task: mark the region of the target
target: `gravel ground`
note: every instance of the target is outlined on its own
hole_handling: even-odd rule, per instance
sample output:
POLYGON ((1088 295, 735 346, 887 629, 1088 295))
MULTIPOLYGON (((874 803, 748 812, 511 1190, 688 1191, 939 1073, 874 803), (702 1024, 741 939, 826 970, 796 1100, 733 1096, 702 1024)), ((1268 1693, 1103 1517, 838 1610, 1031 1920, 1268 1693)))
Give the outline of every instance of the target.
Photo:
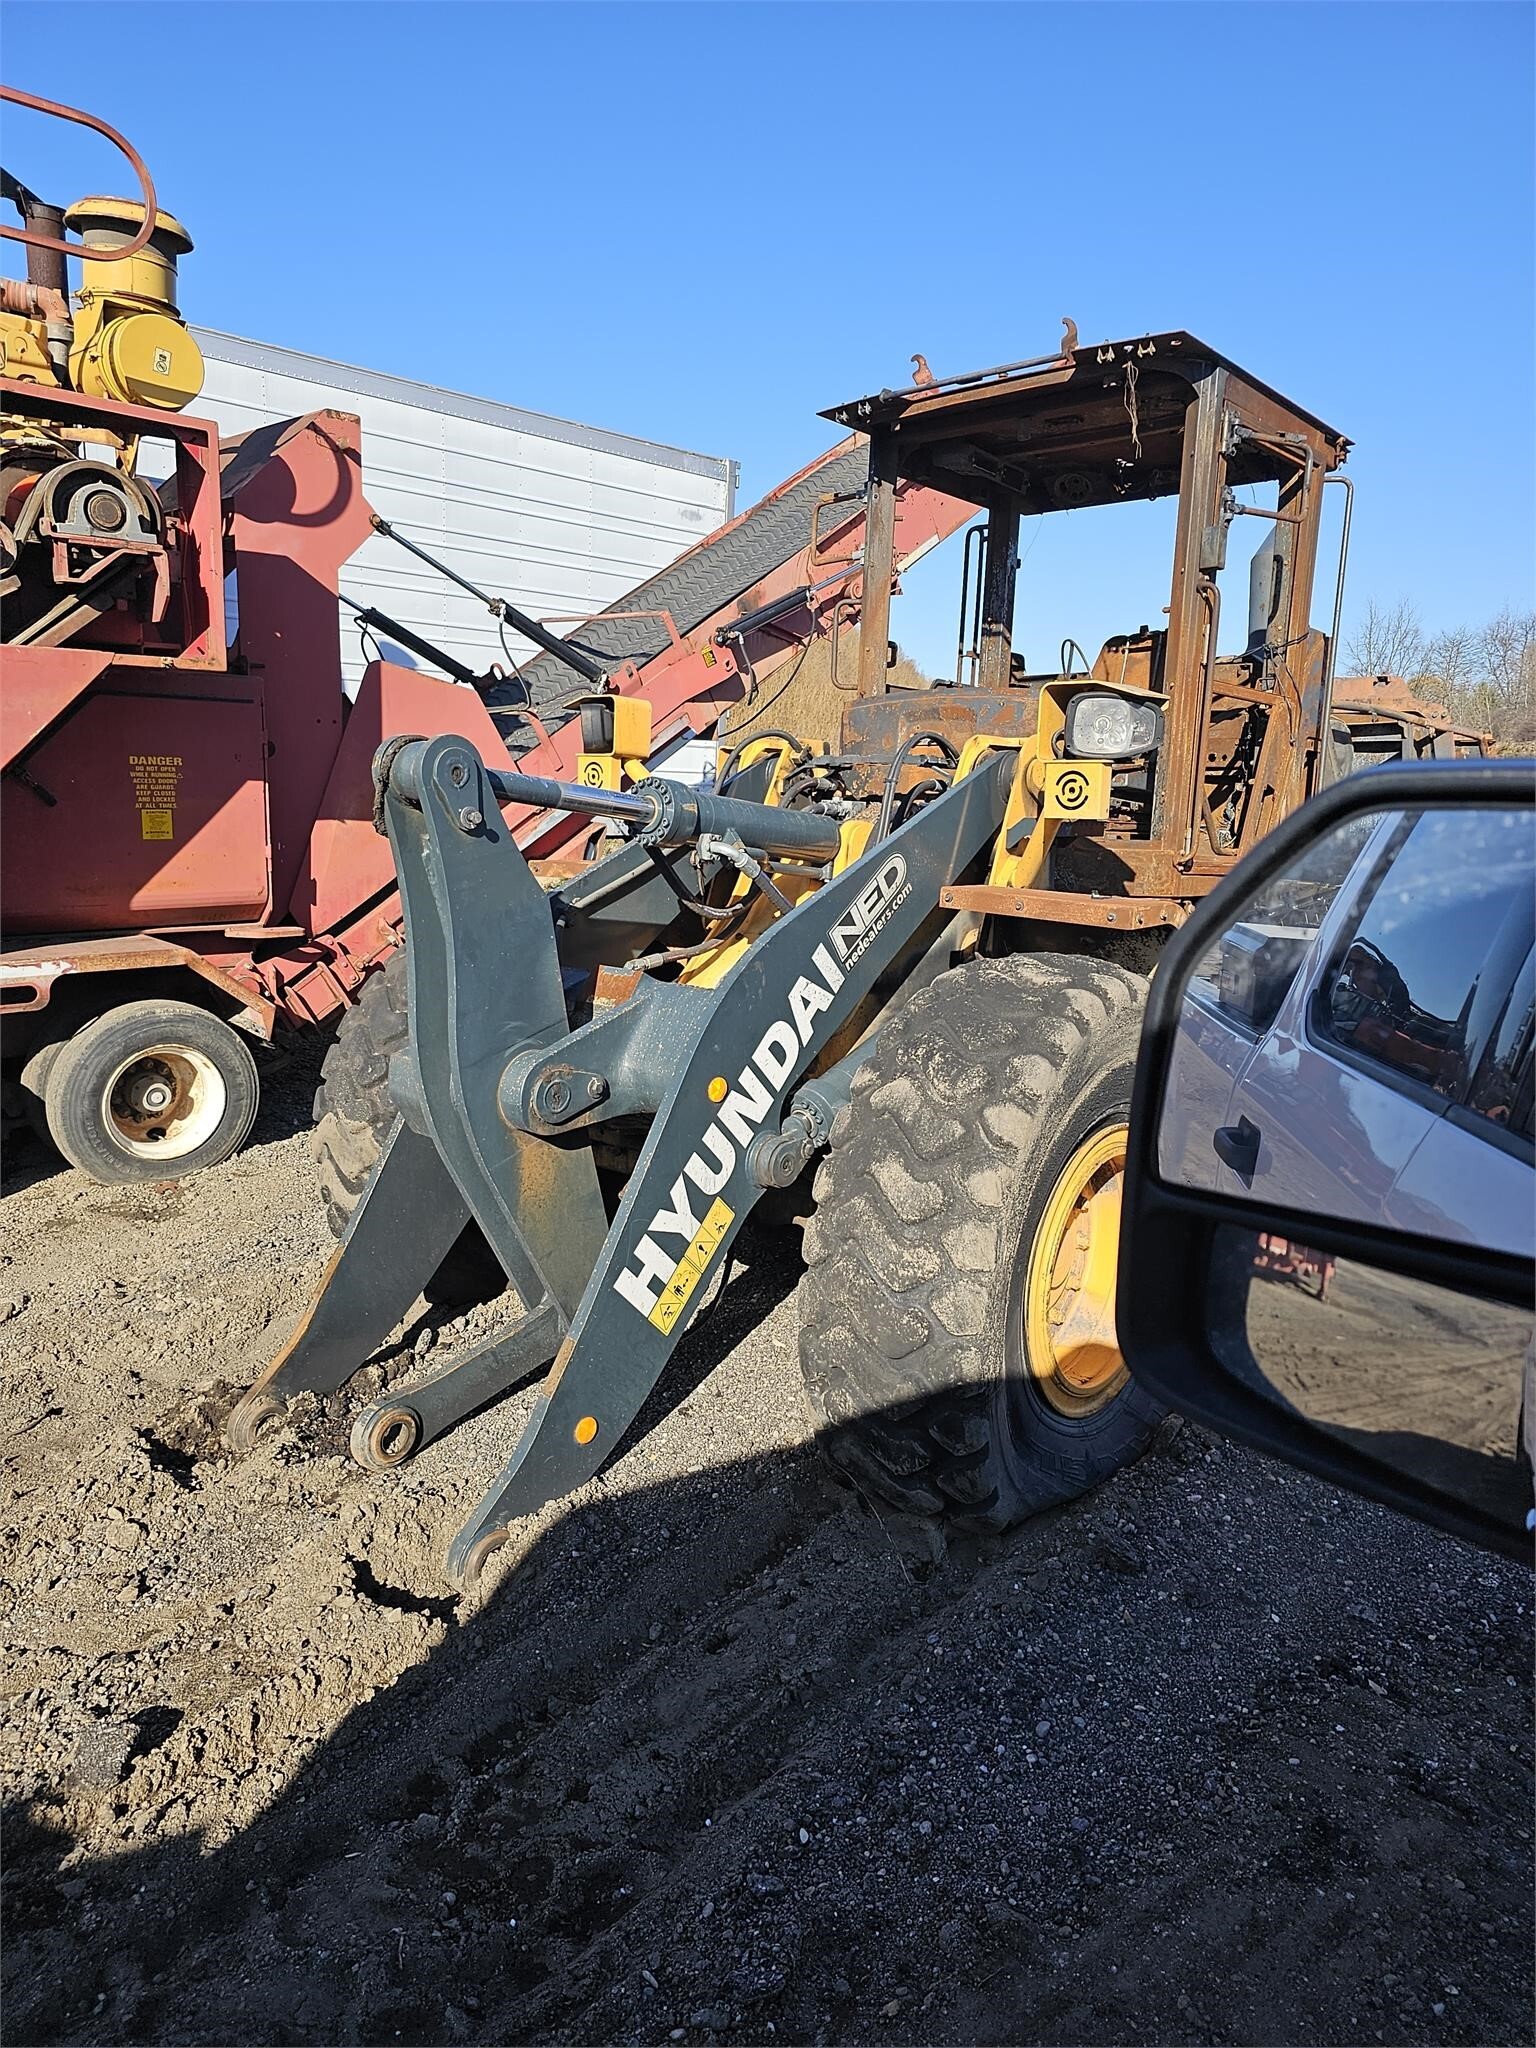
MULTIPOLYGON (((832 1481, 807 1440, 796 1389, 793 1262, 762 1248, 739 1265, 621 1456, 595 1484, 542 1516, 528 1554, 471 1612, 438 1576, 444 1542, 500 1462, 528 1396, 515 1396, 380 1481, 344 1456, 362 1382, 243 1463, 221 1451, 220 1419, 316 1276, 326 1241, 301 1126, 314 1071, 303 1058, 271 1074, 256 1142, 228 1166, 181 1186, 97 1189, 21 1138, 9 1149, 0 1276, 5 1525, 6 2038, 19 2043, 670 2041, 1492 2043, 1529 2041, 1533 2006, 1530 1576, 1186 1428, 1093 1498, 979 1549, 894 1524, 832 1481)), ((396 1378, 471 1331, 423 1318, 402 1332, 385 1371, 396 1378)))

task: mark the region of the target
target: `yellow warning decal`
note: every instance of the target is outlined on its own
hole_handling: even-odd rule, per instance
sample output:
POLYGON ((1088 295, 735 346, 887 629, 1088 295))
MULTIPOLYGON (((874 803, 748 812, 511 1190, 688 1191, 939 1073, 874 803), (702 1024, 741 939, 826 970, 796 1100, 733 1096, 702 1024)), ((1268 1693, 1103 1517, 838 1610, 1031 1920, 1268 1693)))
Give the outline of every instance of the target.
POLYGON ((141 838, 146 841, 171 841, 174 837, 174 817, 183 765, 183 756, 163 754, 129 754, 128 767, 141 820, 141 838))
POLYGON ((734 1211, 718 1197, 712 1204, 697 1233, 684 1252, 648 1318, 650 1323, 665 1334, 670 1334, 724 1240, 734 1217, 734 1211))

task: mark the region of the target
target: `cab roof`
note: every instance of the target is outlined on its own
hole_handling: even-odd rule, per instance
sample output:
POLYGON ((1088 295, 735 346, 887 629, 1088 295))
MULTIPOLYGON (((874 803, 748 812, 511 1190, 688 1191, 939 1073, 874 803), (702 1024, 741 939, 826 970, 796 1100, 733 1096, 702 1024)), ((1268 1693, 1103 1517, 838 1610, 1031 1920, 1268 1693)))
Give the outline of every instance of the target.
POLYGON ((974 498, 999 490, 1014 493, 1029 512, 1118 500, 1176 493, 1191 389, 1215 368, 1228 372, 1232 407, 1245 431, 1230 453, 1229 482, 1259 481, 1294 465, 1298 450, 1284 448, 1287 434, 1301 438, 1328 470, 1343 462, 1350 445, 1346 437, 1195 337, 1179 330, 1079 347, 1074 323, 1068 322, 1059 353, 937 380, 917 357, 919 381, 904 389, 883 391, 830 408, 822 416, 848 429, 875 434, 887 428, 899 435, 899 472, 916 481, 974 498))
MULTIPOLYGON (((1084 372, 1132 364, 1139 370, 1167 370, 1191 380, 1209 365, 1227 370, 1346 449, 1350 444, 1345 436, 1210 345, 1181 330, 1079 346, 1075 323, 1066 320, 1062 350, 1053 356, 1034 358, 943 378, 928 377, 903 389, 887 389, 828 408, 819 416, 860 431, 887 421, 962 410, 973 404, 989 408, 1000 401, 1025 402, 1036 393, 1043 407, 1049 404, 1048 394, 1084 372)), ((922 370, 927 370, 922 357, 913 357, 922 370)))

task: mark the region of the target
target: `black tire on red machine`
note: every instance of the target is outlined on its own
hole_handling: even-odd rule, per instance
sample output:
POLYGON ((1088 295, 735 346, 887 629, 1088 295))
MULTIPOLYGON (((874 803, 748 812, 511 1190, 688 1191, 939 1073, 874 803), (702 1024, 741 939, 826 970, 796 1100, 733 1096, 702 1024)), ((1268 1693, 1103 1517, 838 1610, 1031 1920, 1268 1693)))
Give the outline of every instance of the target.
MULTIPOLYGON (((311 1146, 330 1229, 340 1239, 380 1156, 398 1112, 387 1090, 390 1059, 408 1046, 408 993, 406 957, 402 949, 364 983, 358 1002, 345 1014, 323 1064, 321 1082, 315 1097, 311 1146)), ((507 1278, 476 1223, 470 1222, 462 1232, 426 1290, 427 1299, 442 1307, 460 1307, 491 1299, 505 1290, 507 1278)))
POLYGON ((1144 1449, 1163 1412, 1127 1375, 1113 1336, 1113 1277, 1124 1147, 1145 980, 1097 958, 1038 954, 973 961, 938 978, 884 1023, 820 1169, 800 1291, 800 1355, 809 1401, 829 1457, 863 1489, 898 1508, 993 1532, 1095 1487, 1144 1449))
POLYGON ((34 1048, 22 1066, 19 1077, 22 1114, 33 1133, 47 1145, 53 1144, 47 1120, 46 1101, 47 1076, 65 1038, 48 1039, 34 1048))
POLYGON ((67 1160, 101 1183, 180 1179, 207 1169, 232 1155, 249 1135, 259 1104, 259 1082, 254 1058, 244 1038, 210 1010, 181 1001, 142 1000, 121 1004, 90 1019, 28 1069, 40 1088, 49 1136, 67 1160))

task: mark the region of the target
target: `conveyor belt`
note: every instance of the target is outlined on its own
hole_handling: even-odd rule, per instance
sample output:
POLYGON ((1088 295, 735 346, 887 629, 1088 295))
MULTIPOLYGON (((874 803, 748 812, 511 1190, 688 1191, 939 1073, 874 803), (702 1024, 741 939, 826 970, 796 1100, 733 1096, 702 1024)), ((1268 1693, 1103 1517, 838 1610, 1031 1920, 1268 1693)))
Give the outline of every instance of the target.
MULTIPOLYGON (((867 452, 861 443, 832 456, 784 490, 764 500, 716 536, 705 540, 584 624, 564 630, 579 645, 616 661, 628 659, 641 665, 668 645, 665 628, 657 618, 611 618, 609 612, 668 610, 684 635, 753 589, 762 578, 808 545, 813 508, 823 493, 861 490, 867 473, 867 452)), ((519 672, 536 713, 547 722, 558 724, 569 701, 589 688, 569 667, 550 654, 537 654, 519 672)), ((487 699, 494 711, 523 701, 518 682, 510 682, 487 699)))

